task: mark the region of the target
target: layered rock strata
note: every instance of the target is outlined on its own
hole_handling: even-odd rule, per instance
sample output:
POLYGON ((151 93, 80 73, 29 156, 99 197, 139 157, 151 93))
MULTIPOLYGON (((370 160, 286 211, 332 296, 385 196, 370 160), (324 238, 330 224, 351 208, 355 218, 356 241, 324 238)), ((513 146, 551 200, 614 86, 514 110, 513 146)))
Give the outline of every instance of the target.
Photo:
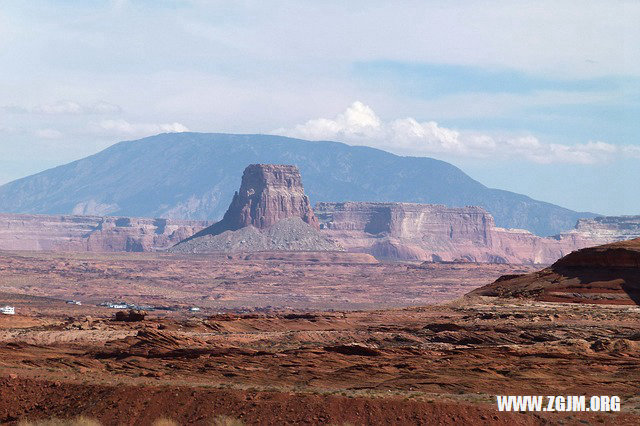
POLYGON ((85 251, 92 252, 135 252, 163 250, 192 235, 213 223, 208 221, 193 221, 162 219, 88 216, 56 215, 0 214, 0 249, 5 250, 85 251))
POLYGON ((530 298, 542 301, 611 304, 640 304, 640 238, 636 239, 583 249, 571 253, 560 259, 548 268, 531 274, 501 277, 493 283, 473 291, 471 295, 513 298, 530 298))
MULTIPOLYGON (((349 251, 369 253, 381 259, 427 261, 476 262, 534 264, 549 264, 575 250, 604 242, 609 242, 624 238, 627 234, 615 228, 616 220, 595 222, 608 224, 608 232, 600 231, 597 237, 591 232, 585 232, 587 222, 579 222, 577 230, 549 238, 539 237, 525 230, 496 228, 493 217, 482 208, 473 206, 458 208, 436 205, 404 203, 384 203, 346 202, 342 203, 317 203, 315 208, 322 230, 349 251)), ((627 221, 625 227, 631 227, 632 221, 627 221)))

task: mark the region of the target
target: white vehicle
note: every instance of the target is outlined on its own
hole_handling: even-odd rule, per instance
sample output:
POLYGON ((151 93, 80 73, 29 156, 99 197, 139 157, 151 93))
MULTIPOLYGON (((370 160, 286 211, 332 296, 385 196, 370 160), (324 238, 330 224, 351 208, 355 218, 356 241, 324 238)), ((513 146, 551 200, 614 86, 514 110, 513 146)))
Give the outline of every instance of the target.
POLYGON ((114 309, 127 309, 129 306, 125 304, 109 304, 108 307, 114 309))
POLYGON ((0 307, 0 312, 1 314, 10 315, 14 315, 15 313, 15 307, 10 306, 6 305, 8 306, 0 307))

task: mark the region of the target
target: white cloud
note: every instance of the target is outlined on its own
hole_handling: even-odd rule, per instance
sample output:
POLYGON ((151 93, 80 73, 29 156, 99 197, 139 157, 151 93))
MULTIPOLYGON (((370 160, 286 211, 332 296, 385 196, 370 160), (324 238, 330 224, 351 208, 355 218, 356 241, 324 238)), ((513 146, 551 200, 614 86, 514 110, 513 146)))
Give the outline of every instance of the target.
POLYGON ((347 139, 356 138, 367 138, 374 137, 382 131, 382 124, 380 120, 371 108, 360 102, 354 102, 344 113, 340 114, 333 120, 323 118, 311 120, 304 124, 296 126, 291 132, 301 138, 314 140, 339 137, 347 139))
POLYGON ((631 157, 640 159, 640 146, 627 146, 622 149, 623 154, 627 155, 631 157))
POLYGON ((42 139, 58 139, 62 137, 62 133, 59 131, 54 129, 46 128, 47 129, 42 129, 38 130, 35 132, 36 136, 42 139))
POLYGON ((463 157, 524 159, 537 163, 560 163, 591 164, 613 160, 617 155, 624 154, 640 157, 640 147, 630 146, 619 146, 599 141, 591 141, 583 144, 567 145, 543 142, 531 135, 511 137, 500 137, 487 134, 466 133, 444 127, 433 121, 421 122, 409 117, 383 122, 370 107, 360 102, 354 102, 347 110, 332 119, 324 118, 313 119, 289 129, 277 129, 271 133, 314 140, 336 140, 358 145, 365 145, 383 149, 400 154, 419 155, 443 154, 463 157))
POLYGON ((108 120, 103 120, 98 123, 90 123, 90 129, 97 133, 104 133, 104 132, 123 135, 136 136, 140 136, 151 135, 161 133, 173 133, 188 132, 189 130, 186 126, 178 122, 157 124, 153 123, 131 123, 123 119, 108 120))

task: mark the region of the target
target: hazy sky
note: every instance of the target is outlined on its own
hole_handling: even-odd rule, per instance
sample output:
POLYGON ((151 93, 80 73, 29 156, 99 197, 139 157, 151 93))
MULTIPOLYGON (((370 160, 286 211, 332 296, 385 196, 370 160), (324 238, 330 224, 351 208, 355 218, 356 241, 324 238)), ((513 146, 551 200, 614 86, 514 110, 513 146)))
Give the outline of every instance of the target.
POLYGON ((428 156, 448 160, 488 186, 511 190, 574 209, 609 214, 640 214, 640 2, 636 1, 370 1, 47 1, 0 0, 0 183, 89 155, 114 143, 168 131, 272 133, 374 146, 403 155, 428 156))

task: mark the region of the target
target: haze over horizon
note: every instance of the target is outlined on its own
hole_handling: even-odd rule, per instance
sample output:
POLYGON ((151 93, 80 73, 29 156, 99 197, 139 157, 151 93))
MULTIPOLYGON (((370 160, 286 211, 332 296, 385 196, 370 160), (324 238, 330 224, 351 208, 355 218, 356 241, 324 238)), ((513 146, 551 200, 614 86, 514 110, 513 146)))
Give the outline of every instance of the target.
POLYGON ((489 187, 510 190, 579 211, 591 211, 603 214, 640 214, 640 142, 640 3, 628 1, 585 4, 577 1, 505 2, 407 2, 402 5, 371 2, 304 4, 294 1, 237 3, 190 1, 101 1, 85 3, 35 1, 27 3, 9 0, 0 9, 0 184, 87 156, 122 140, 130 140, 162 132, 181 131, 279 134, 313 140, 331 140, 378 148, 401 155, 424 156, 448 161, 489 187))

